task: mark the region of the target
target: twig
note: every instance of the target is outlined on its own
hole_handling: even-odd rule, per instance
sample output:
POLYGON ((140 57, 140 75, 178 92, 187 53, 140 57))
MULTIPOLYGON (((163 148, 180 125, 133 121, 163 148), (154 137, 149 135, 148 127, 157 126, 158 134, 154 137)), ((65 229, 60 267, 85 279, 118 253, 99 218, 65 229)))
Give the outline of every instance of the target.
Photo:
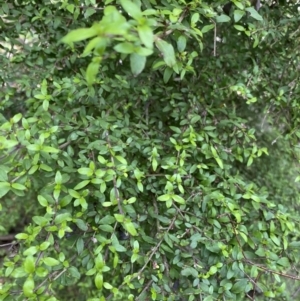
MULTIPOLYGON (((143 272, 148 264, 151 260, 154 255, 159 248, 164 239, 163 236, 161 239, 155 247, 153 248, 151 253, 146 262, 143 266, 139 271, 139 272, 134 275, 131 279, 131 281, 135 279, 136 278, 140 277, 140 276, 143 272)), ((177 219, 177 217, 176 215, 173 219, 166 232, 169 232, 171 228, 172 228, 174 224, 176 219, 177 219)), ((110 294, 106 299, 106 300, 110 300, 113 296, 113 294, 110 294)), ((122 283, 118 288, 119 291, 124 285, 124 283, 122 283)))
POLYGON ((276 274, 280 276, 284 276, 283 277, 295 280, 300 280, 300 277, 288 274, 283 273, 281 272, 275 271, 259 264, 257 264, 245 258, 244 262, 248 263, 261 269, 269 273, 276 274))
MULTIPOLYGON (((121 204, 121 200, 117 186, 116 180, 116 176, 114 174, 113 179, 114 189, 116 200, 117 198, 118 206, 120 214, 124 215, 124 213, 121 204)), ((108 130, 105 134, 106 136, 107 143, 109 147, 110 151, 111 152, 112 148, 111 143, 109 137, 109 135, 108 130)), ((114 167, 115 167, 115 161, 113 156, 112 153, 111 154, 111 161, 114 167)))
MULTIPOLYGON (((13 240, 15 239, 15 235, 17 234, 6 234, 8 235, 4 235, 0 236, 0 241, 6 241, 13 240)), ((1 244, 0 247, 2 246, 1 244)), ((10 242, 9 244, 11 244, 10 242)))
POLYGON ((217 35, 217 27, 215 22, 213 20, 214 26, 215 24, 214 29, 214 44, 213 55, 215 58, 216 54, 216 49, 217 35))
POLYGON ((12 242, 10 243, 2 244, 1 243, 0 248, 3 247, 4 247, 17 244, 17 242, 12 242))
MULTIPOLYGON (((150 280, 144 288, 137 298, 139 298, 150 286, 153 282, 153 280, 150 280)), ((138 301, 138 300, 139 299, 135 300, 138 301)))
MULTIPOLYGON (((51 277, 54 277, 53 280, 57 280, 62 274, 66 272, 68 268, 65 268, 61 271, 56 271, 52 273, 43 281, 36 287, 35 287, 34 291, 36 291, 41 287, 48 281, 51 280, 51 277)), ((74 254, 69 261, 69 263, 71 263, 76 259, 77 259, 80 254, 74 254)), ((92 240, 88 240, 85 244, 85 248, 83 248, 82 252, 83 252, 90 242, 92 240)))
MULTIPOLYGON (((141 275, 144 270, 148 264, 151 260, 154 255, 159 248, 164 239, 163 236, 162 238, 159 242, 153 249, 149 257, 144 265, 138 273, 138 275, 141 275)), ((177 218, 177 216, 175 216, 172 221, 167 230, 166 233, 168 233, 173 226, 175 221, 177 218)))
POLYGON ((242 253, 244 257, 244 262, 253 265, 251 266, 255 266, 267 272, 272 274, 276 274, 286 278, 289 278, 295 280, 300 280, 300 277, 288 274, 287 274, 281 272, 270 269, 260 264, 257 264, 248 259, 247 258, 245 255, 240 242, 235 228, 232 221, 231 220, 232 227, 237 240, 239 246, 242 253))
POLYGON ((295 298, 300 292, 300 287, 292 294, 292 298, 295 298))

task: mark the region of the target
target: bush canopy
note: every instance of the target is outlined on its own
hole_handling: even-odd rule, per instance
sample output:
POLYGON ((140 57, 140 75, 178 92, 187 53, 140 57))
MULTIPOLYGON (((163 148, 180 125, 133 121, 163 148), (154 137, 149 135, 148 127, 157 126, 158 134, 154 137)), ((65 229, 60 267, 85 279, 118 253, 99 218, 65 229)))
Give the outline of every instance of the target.
POLYGON ((0 300, 78 301, 133 300, 180 300, 184 301, 249 300, 300 300, 298 268, 300 256, 299 203, 299 82, 299 1, 261 1, 261 8, 257 11, 250 1, 232 1, 231 10, 223 12, 226 1, 144 0, 47 0, 1 1, 0 7, 1 87, 0 94, 0 195, 1 199, 0 234, 1 245, 0 300))

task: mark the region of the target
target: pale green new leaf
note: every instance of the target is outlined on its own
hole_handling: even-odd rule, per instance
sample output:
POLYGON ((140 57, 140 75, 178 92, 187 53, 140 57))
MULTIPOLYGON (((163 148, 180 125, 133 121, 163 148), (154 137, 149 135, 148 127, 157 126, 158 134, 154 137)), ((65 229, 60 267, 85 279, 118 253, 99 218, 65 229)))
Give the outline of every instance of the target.
POLYGON ((146 24, 138 26, 138 33, 141 40, 144 45, 148 48, 152 49, 153 47, 153 43, 154 37, 152 29, 147 25, 146 24))
POLYGON ((137 232, 135 228, 133 223, 131 222, 127 222, 125 221, 123 225, 126 230, 129 234, 133 236, 137 236, 137 232))
POLYGON ((158 201, 167 201, 171 199, 171 195, 167 194, 163 194, 165 195, 162 195, 158 197, 158 201))
POLYGON ((140 19, 142 17, 142 13, 138 5, 132 1, 128 0, 120 0, 120 2, 125 11, 131 16, 135 19, 140 19))
POLYGON ((94 59, 88 66, 86 72, 86 79, 87 83, 89 86, 93 84, 96 78, 97 73, 98 73, 101 61, 101 58, 96 59, 98 60, 94 59))
POLYGON ((72 44, 72 43, 88 39, 93 37, 97 35, 97 31, 95 27, 90 27, 92 28, 84 28, 76 29, 70 32, 65 36, 63 37, 61 41, 64 43, 68 44, 72 44))
POLYGON ((58 184, 62 184, 62 176, 60 172, 61 171, 57 171, 55 177, 55 183, 58 184))
POLYGON ((160 39, 155 42, 157 47, 163 55, 164 60, 167 66, 172 67, 176 64, 176 59, 174 49, 172 45, 163 40, 160 39))
POLYGON ((180 204, 185 204, 185 201, 181 196, 177 195, 172 195, 172 199, 176 202, 180 204))
POLYGON ((24 270, 29 274, 34 272, 35 270, 35 260, 33 256, 27 256, 24 262, 24 270))
POLYGON ((46 198, 45 199, 42 195, 38 195, 37 199, 38 197, 38 202, 39 202, 41 206, 46 207, 48 206, 48 202, 46 198))
POLYGON ((135 50, 135 46, 131 43, 127 42, 123 42, 121 43, 120 43, 114 46, 114 50, 120 53, 129 54, 134 52, 135 50))
POLYGON ((43 257, 43 262, 48 266, 53 267, 51 266, 55 266, 59 264, 60 264, 60 262, 54 258, 50 257, 45 257, 44 259, 43 257))
POLYGON ((146 57, 144 56, 142 56, 136 53, 132 53, 130 56, 130 62, 131 70, 134 75, 138 75, 139 74, 144 70, 146 62, 146 57))
POLYGON ((5 137, 0 137, 0 150, 3 149, 9 149, 17 145, 19 143, 15 140, 6 139, 5 137))
POLYGON ((100 290, 102 288, 103 284, 103 277, 102 273, 97 273, 95 277, 95 284, 97 288, 98 289, 100 290))
POLYGON ((25 296, 28 297, 32 297, 34 294, 34 289, 35 285, 32 275, 30 275, 24 282, 23 287, 23 291, 25 296))

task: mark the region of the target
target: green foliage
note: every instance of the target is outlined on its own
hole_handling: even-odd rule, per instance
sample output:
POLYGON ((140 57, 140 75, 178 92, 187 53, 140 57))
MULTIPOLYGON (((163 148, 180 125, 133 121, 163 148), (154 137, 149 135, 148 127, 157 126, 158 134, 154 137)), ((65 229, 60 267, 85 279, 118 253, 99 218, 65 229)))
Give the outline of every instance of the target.
POLYGON ((271 9, 266 1, 258 13, 247 1, 235 1, 235 8, 229 17, 222 12, 223 1, 128 1, 70 1, 9 1, 1 6, 2 26, 8 28, 0 34, 3 54, 1 76, 5 84, 1 92, 0 161, 1 233, 15 232, 18 251, 2 259, 0 300, 169 300, 267 300, 297 300, 297 277, 294 270, 299 267, 298 171, 295 165, 298 161, 299 118, 298 91, 298 13, 293 4, 282 6, 280 17, 277 7, 271 9), (23 229, 17 228, 17 224, 26 209, 26 217, 23 229))

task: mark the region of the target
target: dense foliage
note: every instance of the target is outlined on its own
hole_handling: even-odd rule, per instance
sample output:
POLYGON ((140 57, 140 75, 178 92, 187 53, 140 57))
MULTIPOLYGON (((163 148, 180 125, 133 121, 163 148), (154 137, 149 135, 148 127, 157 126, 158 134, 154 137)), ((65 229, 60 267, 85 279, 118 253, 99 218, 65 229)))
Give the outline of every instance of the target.
POLYGON ((0 154, 1 241, 11 233, 16 240, 3 242, 0 276, 0 300, 140 300, 300 300, 298 269, 300 241, 299 236, 298 152, 299 126, 298 82, 299 70, 299 15, 297 1, 261 1, 262 6, 258 12, 246 1, 235 1, 228 15, 221 9, 227 1, 141 0, 100 1, 86 0, 5 1, 0 2, 1 30, 0 37, 1 53, 0 154))

